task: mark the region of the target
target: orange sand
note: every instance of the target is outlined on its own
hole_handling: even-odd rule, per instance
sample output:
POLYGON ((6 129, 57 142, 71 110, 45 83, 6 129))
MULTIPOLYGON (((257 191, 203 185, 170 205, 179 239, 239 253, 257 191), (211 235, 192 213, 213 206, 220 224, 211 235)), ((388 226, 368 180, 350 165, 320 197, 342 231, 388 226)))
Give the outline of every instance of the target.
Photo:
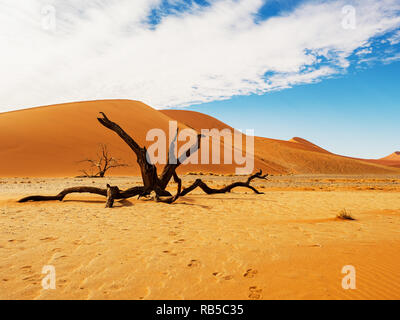
POLYGON ((398 151, 397 151, 392 154, 388 156, 381 159, 382 160, 396 161, 400 161, 400 152, 398 151))
MULTIPOLYGON (((158 111, 140 102, 125 100, 108 100, 65 104, 4 113, 0 114, 0 177, 44 177, 77 176, 84 167, 79 161, 96 155, 100 143, 108 144, 111 154, 131 164, 131 167, 115 169, 112 175, 134 175, 139 173, 135 157, 132 152, 118 136, 100 125, 96 119, 99 112, 103 111, 113 120, 121 125, 139 144, 148 146, 151 142, 145 142, 146 133, 151 129, 159 128, 167 132, 170 119, 178 119, 181 128, 188 126, 198 130, 202 128, 215 128, 220 129, 229 127, 216 119, 203 114, 187 111, 158 111)), ((339 173, 348 174, 371 173, 397 173, 400 169, 331 154, 323 149, 299 138, 289 141, 276 140, 256 137, 255 144, 255 169, 260 168, 270 173, 280 174, 295 173, 339 173)), ((189 165, 180 167, 180 172, 198 172, 235 173, 236 164, 211 165, 189 165)), ((225 146, 221 143, 221 156, 225 146)))
MULTIPOLYGON (((104 187, 108 183, 124 189, 141 183, 140 178, 131 176, 140 173, 134 155, 121 139, 98 123, 96 117, 101 110, 119 124, 141 145, 149 145, 145 138, 148 129, 159 128, 167 132, 170 119, 178 120, 180 128, 231 128, 218 120, 200 113, 174 110, 158 111, 140 102, 124 100, 72 103, 0 114, 0 299, 353 299, 400 299, 400 261, 398 253, 400 248, 400 166, 397 154, 380 160, 355 159, 333 154, 301 138, 294 138, 289 141, 255 137, 255 166, 273 174, 297 174, 270 177, 270 181, 256 181, 255 186, 267 194, 258 196, 246 190, 236 188, 233 193, 208 196, 198 190, 169 205, 134 198, 118 202, 113 209, 104 209, 104 198, 91 195, 70 195, 62 202, 30 203, 19 204, 16 200, 27 195, 38 194, 56 194, 64 188, 80 185, 104 187), (131 167, 115 170, 111 174, 130 177, 108 177, 100 179, 74 178, 83 166, 76 161, 96 155, 99 143, 106 143, 114 156, 130 163, 131 167), (357 290, 344 290, 341 285, 343 275, 341 271, 346 264, 356 267, 357 290), (43 290, 41 286, 43 265, 53 265, 56 269, 56 290, 43 290), (336 216, 343 208, 351 213, 357 221, 338 220, 336 216)), ((233 173, 236 165, 189 165, 180 167, 180 172, 233 173)), ((244 177, 200 175, 211 186, 220 187, 244 177)), ((191 174, 182 177, 184 186, 191 184, 198 176, 191 174)), ((171 182, 170 190, 175 193, 175 187, 171 182)))
POLYGON ((395 152, 388 156, 377 160, 368 160, 369 162, 382 165, 395 167, 400 168, 400 152, 398 151, 395 152))
MULTIPOLYGON (((400 176, 372 177, 368 179, 314 176, 275 177, 269 182, 256 182, 259 189, 266 191, 266 195, 256 195, 239 189, 230 194, 207 196, 198 191, 180 199, 173 205, 131 199, 116 203, 115 209, 104 209, 104 198, 87 195, 70 196, 62 202, 34 203, 19 204, 14 201, 25 194, 54 193, 67 186, 83 184, 102 186, 107 182, 125 188, 140 183, 140 178, 73 179, 1 179, 0 212, 0 299, 255 299, 400 299, 400 261, 398 253, 400 249, 400 176), (53 265, 56 269, 56 290, 43 290, 41 285, 43 265, 53 265), (356 290, 344 290, 341 285, 343 275, 341 271, 344 265, 353 265, 356 269, 356 290), (352 221, 337 220, 336 215, 344 208, 358 220, 352 221), (326 182, 330 191, 315 191, 326 182), (348 185, 348 191, 336 187, 348 185)), ((212 185, 219 186, 228 183, 231 177, 201 177, 212 185)), ((197 176, 185 176, 183 183, 187 186, 197 176)))
MULTIPOLYGON (((320 174, 372 174, 395 173, 400 171, 396 168, 386 166, 379 163, 371 163, 367 160, 357 159, 335 155, 304 139, 296 137, 289 141, 285 141, 260 137, 255 137, 255 168, 260 167, 270 173, 281 174, 298 174, 307 173, 320 174)), ((190 127, 197 129, 204 128, 216 128, 220 130, 225 128, 232 129, 229 126, 210 116, 196 112, 177 110, 163 110, 162 113, 185 124, 190 127)))

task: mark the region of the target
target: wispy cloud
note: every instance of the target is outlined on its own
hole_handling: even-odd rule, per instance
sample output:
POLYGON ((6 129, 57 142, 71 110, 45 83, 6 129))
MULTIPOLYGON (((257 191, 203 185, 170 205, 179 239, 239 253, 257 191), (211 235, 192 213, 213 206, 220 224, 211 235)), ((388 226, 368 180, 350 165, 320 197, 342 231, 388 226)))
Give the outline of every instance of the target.
POLYGON ((391 44, 394 45, 400 43, 400 30, 398 31, 392 36, 388 39, 391 44))
POLYGON ((0 53, 0 111, 32 106, 93 99, 122 98, 141 100, 155 107, 173 107, 230 98, 235 95, 260 94, 273 90, 288 88, 296 84, 311 83, 345 71, 350 65, 349 57, 357 51, 367 54, 371 49, 364 49, 371 38, 392 32, 400 26, 400 4, 398 0, 358 0, 350 1, 356 10, 356 25, 355 29, 343 28, 342 23, 344 16, 342 9, 349 1, 308 1, 285 14, 265 19, 255 18, 265 1, 259 0, 210 0, 206 6, 182 0, 165 1, 159 0, 89 0, 85 1, 41 0, 0 0, 0 40, 3 44, 0 53), (49 14, 49 6, 55 9, 56 30, 45 30, 42 25, 49 14))

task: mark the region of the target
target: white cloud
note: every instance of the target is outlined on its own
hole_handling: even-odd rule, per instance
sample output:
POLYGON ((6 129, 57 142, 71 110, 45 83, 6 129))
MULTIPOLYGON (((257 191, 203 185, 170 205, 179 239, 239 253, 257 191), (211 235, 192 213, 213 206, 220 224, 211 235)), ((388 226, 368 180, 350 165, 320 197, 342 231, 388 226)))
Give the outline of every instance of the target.
POLYGON ((372 48, 370 47, 366 48, 363 48, 355 53, 358 55, 366 55, 372 53, 372 48))
POLYGON ((365 46, 372 37, 388 32, 400 26, 400 3, 396 0, 366 0, 352 1, 356 9, 357 25, 355 29, 344 29, 341 22, 343 18, 342 7, 348 3, 344 0, 326 2, 310 1, 288 14, 255 23, 254 16, 263 4, 263 0, 215 0, 207 7, 194 6, 188 11, 164 16, 158 25, 152 26, 146 21, 151 12, 160 5, 161 0, 90 0, 84 1, 0 0, 0 40, 3 44, 0 53, 0 112, 25 107, 83 100, 122 98, 141 100, 155 107, 185 106, 194 103, 223 99, 238 95, 264 92, 286 88, 296 84, 311 83, 340 72, 349 66, 348 57, 356 50, 365 46), (54 32, 43 30, 41 9, 48 4, 55 6, 57 27, 54 32))
POLYGON ((388 39, 391 44, 394 45, 400 43, 400 31, 397 31, 395 34, 388 39))
POLYGON ((387 64, 390 63, 394 62, 395 61, 399 61, 400 59, 400 53, 398 53, 392 56, 387 57, 383 59, 383 63, 387 64))

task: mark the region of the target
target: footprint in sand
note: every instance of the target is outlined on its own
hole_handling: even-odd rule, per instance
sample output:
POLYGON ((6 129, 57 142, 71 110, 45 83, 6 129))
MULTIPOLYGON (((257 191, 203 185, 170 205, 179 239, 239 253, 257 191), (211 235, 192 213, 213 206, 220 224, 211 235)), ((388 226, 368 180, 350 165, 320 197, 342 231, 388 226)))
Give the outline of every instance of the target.
POLYGON ((118 290, 122 288, 122 286, 120 284, 114 283, 109 287, 109 289, 114 290, 118 290))
POLYGON ((177 253, 172 252, 168 250, 163 250, 165 251, 161 251, 165 254, 169 254, 173 256, 177 256, 177 253))
POLYGON ((191 260, 191 261, 188 265, 188 267, 192 267, 190 268, 196 267, 200 267, 201 265, 200 261, 196 260, 191 260))
POLYGON ((26 266, 21 267, 22 270, 28 270, 32 268, 33 267, 28 265, 26 266))
POLYGON ((46 242, 53 241, 54 241, 58 239, 59 238, 53 237, 46 237, 39 240, 46 242))
POLYGON ((68 257, 67 255, 60 255, 62 256, 55 257, 55 261, 56 260, 68 257))
POLYGON ((249 293, 248 297, 253 300, 258 300, 262 298, 262 289, 260 289, 256 286, 251 286, 253 287, 249 287, 249 289, 250 293, 249 293))
POLYGON ((220 278, 224 280, 228 281, 234 278, 233 277, 232 275, 225 275, 219 272, 214 272, 213 275, 214 276, 218 278, 220 278))
POLYGON ((14 243, 21 243, 27 241, 25 240, 19 240, 15 239, 11 239, 9 240, 8 241, 8 242, 12 243, 16 242, 14 243))
POLYGON ((31 275, 22 279, 22 280, 26 280, 32 282, 36 282, 40 281, 40 277, 39 276, 35 274, 36 275, 31 275))
POLYGON ((249 269, 242 275, 246 278, 254 278, 258 272, 258 271, 253 269, 249 269))

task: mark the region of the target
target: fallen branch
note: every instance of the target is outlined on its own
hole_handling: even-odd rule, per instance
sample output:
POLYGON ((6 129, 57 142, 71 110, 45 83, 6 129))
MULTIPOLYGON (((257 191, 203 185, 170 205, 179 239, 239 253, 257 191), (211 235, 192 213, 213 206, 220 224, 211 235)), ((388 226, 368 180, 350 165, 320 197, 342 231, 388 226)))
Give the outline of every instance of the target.
POLYGON ((219 189, 211 188, 204 182, 200 179, 198 179, 189 187, 184 189, 180 194, 180 196, 184 196, 191 192, 195 189, 199 187, 207 194, 219 194, 231 192, 231 190, 238 187, 242 187, 249 188, 257 194, 264 194, 258 191, 255 187, 251 186, 250 184, 255 178, 267 180, 268 174, 263 175, 261 170, 253 175, 249 177, 246 182, 235 182, 229 185, 219 189))
MULTIPOLYGON (((74 193, 86 193, 95 194, 107 197, 107 193, 108 187, 104 189, 93 187, 81 186, 83 187, 74 187, 65 189, 58 194, 54 196, 42 196, 40 195, 30 196, 20 199, 18 202, 22 203, 32 201, 53 201, 57 200, 62 202, 66 195, 74 193)), ((137 195, 141 195, 144 191, 144 186, 138 186, 122 191, 121 192, 118 188, 118 192, 114 193, 114 199, 118 200, 119 199, 125 199, 130 198, 137 195)))
MULTIPOLYGON (((257 173, 249 177, 246 182, 235 182, 225 187, 219 189, 215 189, 210 187, 199 178, 189 187, 182 190, 182 182, 175 170, 187 159, 199 149, 202 136, 201 134, 197 134, 197 142, 189 148, 177 159, 176 163, 170 163, 166 164, 160 176, 157 175, 157 167, 149 161, 147 151, 145 147, 141 147, 117 124, 111 121, 105 114, 101 112, 101 117, 97 118, 100 123, 105 127, 115 132, 131 149, 135 154, 137 158, 137 162, 141 169, 141 173, 143 182, 143 186, 138 186, 121 191, 117 186, 112 186, 108 185, 105 189, 84 186, 80 187, 74 187, 65 189, 55 196, 44 196, 38 195, 22 198, 17 202, 40 201, 51 201, 55 200, 62 201, 68 194, 75 193, 86 193, 95 194, 107 197, 106 207, 111 208, 115 200, 126 199, 136 196, 143 197, 155 192, 154 201, 172 204, 182 196, 186 195, 198 187, 208 194, 217 194, 226 193, 237 187, 244 187, 252 190, 258 194, 263 194, 254 187, 249 184, 255 179, 266 179, 267 175, 263 175, 261 170, 257 173), (166 189, 172 177, 178 185, 177 192, 173 197, 166 189)), ((169 148, 169 152, 174 152, 175 145, 173 142, 169 148)), ((178 131, 174 140, 175 141, 178 134, 178 131)))

